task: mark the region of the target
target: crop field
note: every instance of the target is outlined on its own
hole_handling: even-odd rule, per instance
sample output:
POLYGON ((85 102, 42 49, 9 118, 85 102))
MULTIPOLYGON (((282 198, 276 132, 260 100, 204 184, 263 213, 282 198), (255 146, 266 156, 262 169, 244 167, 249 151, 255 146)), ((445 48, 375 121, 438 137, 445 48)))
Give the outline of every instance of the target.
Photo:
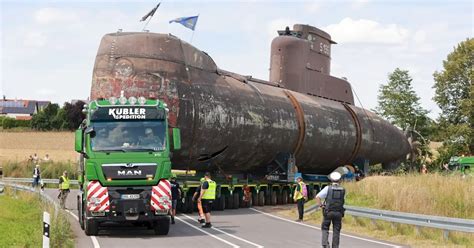
POLYGON ((74 132, 4 132, 0 132, 0 165, 8 161, 15 162, 19 162, 26 161, 30 155, 36 154, 42 159, 47 153, 54 162, 64 161, 76 161, 77 154, 74 150, 74 132))

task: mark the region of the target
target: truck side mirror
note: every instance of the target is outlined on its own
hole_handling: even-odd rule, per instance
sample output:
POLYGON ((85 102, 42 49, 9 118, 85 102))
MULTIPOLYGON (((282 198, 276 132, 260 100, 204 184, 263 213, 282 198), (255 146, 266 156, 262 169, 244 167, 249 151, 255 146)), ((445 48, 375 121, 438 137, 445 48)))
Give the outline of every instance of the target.
POLYGON ((75 131, 75 151, 81 153, 83 149, 82 150, 83 140, 83 134, 82 129, 79 129, 75 131))
POLYGON ((178 150, 181 149, 181 144, 180 133, 180 129, 178 128, 173 128, 173 146, 174 150, 178 150))

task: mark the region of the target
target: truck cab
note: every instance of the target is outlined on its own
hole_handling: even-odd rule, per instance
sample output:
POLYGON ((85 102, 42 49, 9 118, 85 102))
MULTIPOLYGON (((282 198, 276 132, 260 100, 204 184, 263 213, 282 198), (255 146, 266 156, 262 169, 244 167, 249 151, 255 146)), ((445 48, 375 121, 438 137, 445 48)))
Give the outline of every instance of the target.
MULTIPOLYGON (((126 224, 142 224, 154 229, 155 233, 159 235, 165 235, 169 232, 170 220, 168 213, 171 207, 170 178, 171 174, 170 149, 171 147, 167 116, 169 112, 165 103, 158 100, 132 97, 128 98, 122 96, 96 100, 85 105, 86 118, 76 132, 75 137, 75 150, 80 154, 79 171, 79 178, 80 192, 77 198, 80 225, 87 235, 97 235, 100 227, 107 223, 112 222, 126 224)), ((180 149, 180 140, 179 129, 173 127, 172 131, 173 149, 180 149)))

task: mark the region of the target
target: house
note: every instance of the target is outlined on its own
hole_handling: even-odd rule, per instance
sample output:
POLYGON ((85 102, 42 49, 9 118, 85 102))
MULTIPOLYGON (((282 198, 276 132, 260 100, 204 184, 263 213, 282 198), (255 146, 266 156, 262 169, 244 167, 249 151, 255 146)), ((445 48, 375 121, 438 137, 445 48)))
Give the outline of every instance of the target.
POLYGON ((10 99, 6 99, 6 97, 2 97, 4 98, 0 100, 0 116, 6 116, 17 119, 26 120, 30 120, 34 114, 43 109, 52 102, 48 101, 26 100, 10 99))

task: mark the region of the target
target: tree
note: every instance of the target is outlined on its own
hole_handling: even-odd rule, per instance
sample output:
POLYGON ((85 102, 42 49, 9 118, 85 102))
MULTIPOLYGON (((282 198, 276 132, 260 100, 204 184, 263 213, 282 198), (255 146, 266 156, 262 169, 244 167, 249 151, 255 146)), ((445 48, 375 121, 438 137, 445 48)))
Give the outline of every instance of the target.
POLYGON ((470 38, 458 44, 453 51, 447 57, 443 62, 443 70, 437 71, 433 74, 435 82, 434 86, 435 92, 434 100, 442 110, 439 118, 440 128, 440 135, 444 140, 444 149, 446 157, 463 154, 474 153, 474 87, 473 83, 474 75, 474 38, 470 38))
POLYGON ((67 129, 72 130, 73 130, 77 129, 85 117, 85 115, 82 111, 85 103, 82 101, 77 101, 74 105, 66 102, 63 108, 65 110, 66 114, 67 129))
POLYGON ((422 108, 419 102, 420 98, 416 94, 412 87, 412 79, 407 70, 403 70, 396 68, 393 72, 389 74, 389 82, 385 85, 380 85, 378 99, 378 105, 376 108, 375 112, 389 121, 393 124, 405 130, 409 127, 413 128, 414 126, 424 136, 429 134, 430 119, 427 116, 428 111, 422 108))

